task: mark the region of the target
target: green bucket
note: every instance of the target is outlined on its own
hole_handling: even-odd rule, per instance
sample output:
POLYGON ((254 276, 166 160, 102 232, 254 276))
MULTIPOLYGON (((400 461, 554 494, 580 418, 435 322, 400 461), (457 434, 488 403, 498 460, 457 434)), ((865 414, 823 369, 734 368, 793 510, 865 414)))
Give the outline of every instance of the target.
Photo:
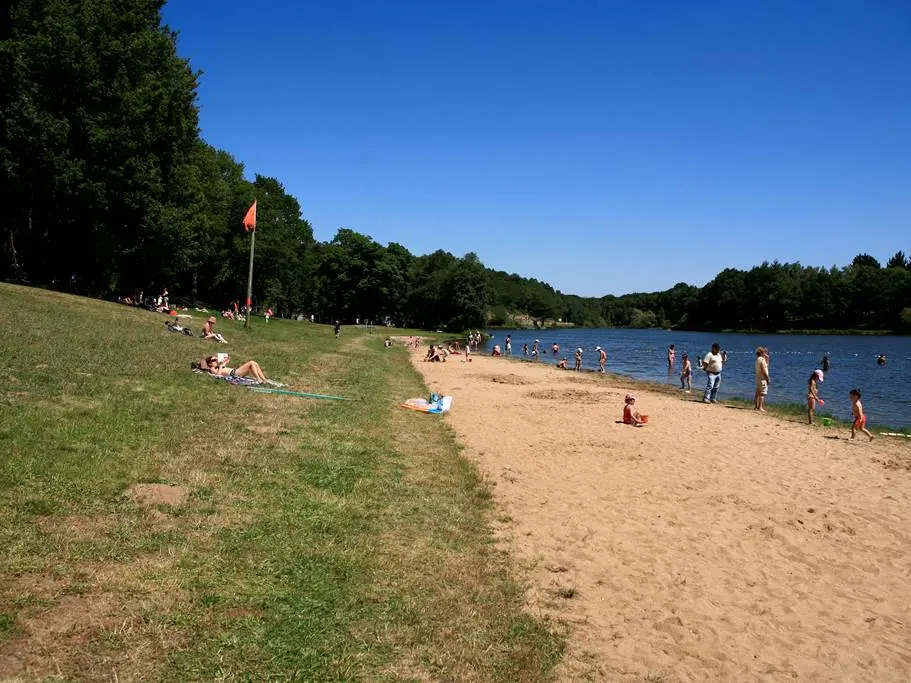
POLYGON ((823 417, 822 420, 822 424, 827 427, 832 425, 832 421, 831 419, 827 417, 823 417))

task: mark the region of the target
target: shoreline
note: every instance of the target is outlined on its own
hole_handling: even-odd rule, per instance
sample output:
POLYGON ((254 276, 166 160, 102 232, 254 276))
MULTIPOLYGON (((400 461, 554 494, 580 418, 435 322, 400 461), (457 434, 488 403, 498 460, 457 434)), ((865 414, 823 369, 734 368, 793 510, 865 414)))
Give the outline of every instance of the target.
MULTIPOLYGON (((653 380, 637 378, 621 373, 607 371, 603 374, 592 368, 582 368, 579 372, 570 369, 558 371, 572 374, 589 375, 629 384, 633 389, 643 387, 653 392, 677 396, 682 400, 701 402, 694 397, 702 396, 702 389, 698 388, 700 383, 694 380, 692 394, 684 395, 682 390, 671 384, 659 382, 653 380), (687 395, 695 398, 688 399, 687 395)), ((788 417, 799 415, 806 416, 806 405, 793 402, 779 402, 771 401, 766 404, 768 414, 784 420, 795 422, 788 417)), ((843 426, 850 427, 851 422, 834 417, 829 410, 822 411, 817 410, 815 414, 817 420, 813 427, 826 428, 843 426), (828 426, 821 423, 823 418, 830 420, 832 424, 828 426)), ((496 360, 527 364, 556 370, 555 364, 548 361, 534 360, 513 354, 512 356, 501 356, 496 360)), ((883 423, 869 423, 870 430, 886 431, 893 435, 897 433, 906 436, 911 436, 911 427, 900 427, 883 423)), ((719 404, 739 408, 751 405, 751 398, 734 397, 719 399, 719 404)), ((703 371, 694 369, 694 378, 703 371)), ((480 356, 493 359, 488 353, 480 356)), ((480 355, 472 352, 473 359, 480 355)))
POLYGON ((851 328, 845 329, 807 329, 801 328, 777 330, 735 329, 702 329, 653 327, 645 328, 609 326, 592 326, 569 324, 562 324, 555 327, 489 326, 484 329, 499 331, 513 330, 530 331, 545 333, 549 331, 573 329, 584 330, 593 329, 616 330, 646 330, 678 332, 688 332, 712 334, 775 335, 837 336, 911 336, 911 333, 894 330, 864 330, 851 328))
POLYGON ((568 648, 557 678, 638 681, 649 675, 672 679, 755 680, 771 670, 806 679, 876 681, 904 680, 911 638, 904 624, 911 618, 911 606, 894 596, 911 594, 911 580, 904 560, 911 538, 911 456, 902 439, 850 440, 847 428, 822 430, 737 406, 686 401, 633 380, 595 373, 558 372, 535 362, 503 364, 496 358, 475 355, 473 362, 423 363, 416 351, 410 358, 432 391, 454 396, 452 411, 442 418, 454 429, 468 459, 482 472, 493 493, 496 537, 526 574, 528 611, 550 617, 568 626, 568 648), (624 395, 632 386, 650 423, 642 428, 619 424, 624 395))

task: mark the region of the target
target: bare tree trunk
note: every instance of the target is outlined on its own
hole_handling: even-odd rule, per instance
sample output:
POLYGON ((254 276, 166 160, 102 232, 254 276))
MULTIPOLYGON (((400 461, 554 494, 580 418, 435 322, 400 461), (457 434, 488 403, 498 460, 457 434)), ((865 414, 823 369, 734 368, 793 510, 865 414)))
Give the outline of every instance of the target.
POLYGON ((18 255, 15 244, 14 237, 14 231, 11 226, 8 230, 9 243, 11 259, 10 263, 12 271, 17 278, 20 276, 21 267, 18 260, 18 255))

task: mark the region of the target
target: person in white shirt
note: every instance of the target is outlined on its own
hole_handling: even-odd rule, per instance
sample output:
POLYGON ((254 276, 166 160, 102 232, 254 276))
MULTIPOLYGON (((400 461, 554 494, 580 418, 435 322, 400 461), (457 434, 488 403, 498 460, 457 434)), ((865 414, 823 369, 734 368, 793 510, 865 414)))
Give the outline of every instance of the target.
POLYGON ((723 358, 720 352, 720 344, 714 343, 711 348, 710 352, 706 354, 702 361, 702 368, 707 374, 707 381, 703 401, 706 403, 716 403, 718 389, 720 385, 720 379, 724 363, 723 358))

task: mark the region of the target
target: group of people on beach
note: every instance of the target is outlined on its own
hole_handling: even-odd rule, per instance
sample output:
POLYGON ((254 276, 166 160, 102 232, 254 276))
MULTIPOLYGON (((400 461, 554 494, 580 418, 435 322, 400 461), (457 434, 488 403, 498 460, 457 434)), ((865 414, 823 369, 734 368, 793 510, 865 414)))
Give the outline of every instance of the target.
MULTIPOLYGON (((463 349, 458 342, 451 342, 447 344, 431 344, 423 360, 426 362, 446 362, 447 358, 452 355, 459 355, 464 353, 464 360, 471 363, 471 344, 467 344, 463 349)), ((420 343, 418 340, 418 347, 420 343)))
MULTIPOLYGON (((704 403, 716 403, 721 376, 728 359, 726 352, 722 351, 718 343, 714 343, 710 351, 701 361, 702 368, 706 373, 707 379, 703 399, 704 403)), ((754 409, 761 412, 766 412, 765 403, 771 381, 770 371, 771 355, 767 347, 760 346, 755 349, 755 376, 754 409)), ((817 405, 821 406, 825 403, 819 395, 819 386, 824 380, 825 372, 829 371, 831 364, 830 354, 826 353, 820 361, 821 369, 815 369, 807 380, 807 404, 808 424, 812 424, 817 405)), ((855 438, 856 432, 861 431, 872 440, 874 435, 866 429, 866 418, 861 400, 861 392, 854 387, 849 393, 852 404, 853 420, 851 434, 851 438, 855 438)), ((692 367, 687 352, 682 355, 681 388, 688 394, 691 390, 692 367)), ((667 362, 669 371, 673 370, 676 354, 675 344, 670 344, 667 353, 667 362)))
MULTIPOLYGON (((849 393, 853 420, 851 428, 851 439, 855 438, 857 431, 864 433, 872 441, 875 437, 866 427, 867 418, 861 400, 861 392, 856 388, 852 388, 849 393)), ((808 424, 812 424, 816 407, 824 405, 824 401, 819 394, 819 384, 824 383, 825 372, 821 369, 815 369, 809 377, 807 384, 807 402, 808 424)), ((822 364, 828 367, 828 362, 822 364)))
MULTIPOLYGON (((535 361, 539 360, 542 353, 540 339, 535 339, 530 347, 526 342, 522 344, 522 357, 529 358, 535 361)), ((512 357, 512 341, 511 334, 506 334, 504 341, 504 353, 499 344, 494 345, 491 355, 497 357, 503 355, 512 357)), ((599 355, 599 372, 604 373, 607 360, 607 352, 600 346, 596 346, 595 350, 599 355)), ((584 350, 579 346, 575 351, 573 371, 582 371, 582 361, 584 350)), ((568 370, 568 357, 564 356, 555 364, 558 369, 568 370)), ((560 345, 556 342, 551 345, 551 352, 554 357, 558 356, 561 350, 560 345)), ((543 352, 546 356, 546 347, 543 352)))
MULTIPOLYGON (((713 343, 709 352, 699 360, 700 369, 706 373, 706 383, 701 401, 708 404, 716 403, 723 372, 728 362, 728 353, 717 343, 713 343)), ((768 347, 760 346, 755 349, 755 387, 753 399, 754 410, 766 413, 766 402, 771 382, 770 368, 771 356, 768 347)), ((831 357, 827 352, 819 362, 821 369, 815 369, 808 379, 807 398, 808 423, 812 424, 817 405, 821 406, 825 403, 819 396, 818 386, 831 366, 831 357)), ((850 393, 853 419, 852 428, 852 439, 859 430, 872 440, 873 436, 866 427, 866 418, 861 400, 861 392, 855 387, 850 393)), ((688 353, 684 351, 681 356, 680 381, 681 390, 687 394, 692 392, 693 364, 688 353)), ((635 410, 635 396, 631 394, 626 397, 623 422, 633 424, 643 424, 635 410)), ((522 344, 522 356, 537 361, 543 352, 540 339, 535 339, 529 348, 528 342, 522 344)), ((491 356, 512 356, 512 337, 507 333, 502 350, 499 344, 494 344, 491 356)), ((677 359, 676 344, 670 344, 667 349, 666 360, 669 374, 674 371, 677 359)), ((595 347, 598 357, 598 373, 604 373, 607 360, 607 352, 600 345, 595 347)), ((581 372, 584 350, 580 347, 575 350, 573 370, 581 372)), ((568 357, 564 355, 556 364, 557 369, 570 370, 568 357)), ((555 356, 560 355, 560 345, 554 341, 549 351, 555 356)), ((877 363, 882 366, 887 361, 881 353, 877 358, 877 363)), ((445 360, 446 352, 437 349, 435 353, 444 356, 440 360, 445 360)), ((470 335, 469 347, 474 340, 470 335)), ((436 360, 429 357, 424 360, 436 360)))

